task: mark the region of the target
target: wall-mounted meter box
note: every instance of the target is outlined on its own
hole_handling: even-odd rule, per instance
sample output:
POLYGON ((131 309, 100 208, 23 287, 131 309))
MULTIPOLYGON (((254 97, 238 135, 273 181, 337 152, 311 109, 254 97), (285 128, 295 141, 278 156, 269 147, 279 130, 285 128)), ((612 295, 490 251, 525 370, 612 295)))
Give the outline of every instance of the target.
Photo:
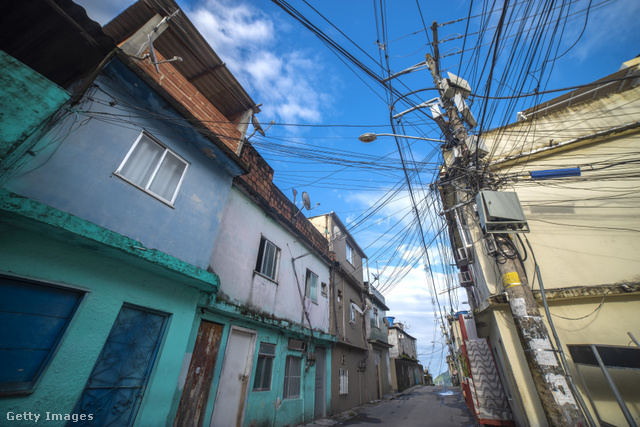
POLYGON ((530 231, 529 227, 516 192, 504 192, 483 190, 476 197, 476 201, 481 228, 486 233, 525 233, 530 231))

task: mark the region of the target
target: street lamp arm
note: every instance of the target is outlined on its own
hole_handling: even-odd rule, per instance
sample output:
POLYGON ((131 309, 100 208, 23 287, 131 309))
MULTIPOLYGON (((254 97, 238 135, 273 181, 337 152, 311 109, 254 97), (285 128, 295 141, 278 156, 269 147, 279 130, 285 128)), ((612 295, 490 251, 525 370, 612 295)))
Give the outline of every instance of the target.
POLYGON ((388 136, 406 138, 411 139, 431 141, 443 143, 447 141, 444 140, 429 138, 412 136, 395 134, 383 133, 364 133, 357 138, 362 142, 367 143, 372 142, 376 140, 378 136, 388 136))

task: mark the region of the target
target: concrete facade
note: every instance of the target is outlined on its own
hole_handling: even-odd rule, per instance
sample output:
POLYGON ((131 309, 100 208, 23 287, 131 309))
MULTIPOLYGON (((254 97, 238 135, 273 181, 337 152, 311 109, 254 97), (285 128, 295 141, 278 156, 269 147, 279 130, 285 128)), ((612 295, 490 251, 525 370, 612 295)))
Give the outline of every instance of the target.
POLYGON ((383 317, 388 309, 384 303, 384 297, 364 282, 363 262, 366 257, 335 212, 324 215, 310 218, 311 223, 324 235, 329 243, 329 251, 333 260, 330 305, 331 333, 336 335, 337 341, 332 353, 332 413, 338 413, 367 402, 378 399, 391 390, 390 366, 386 333, 383 317), (378 321, 374 322, 374 309, 378 316, 378 321))
POLYGON ((221 287, 215 303, 203 305, 207 312, 201 317, 224 325, 223 345, 220 349, 207 410, 206 424, 211 419, 218 403, 214 398, 221 389, 231 393, 232 384, 221 382, 220 370, 226 362, 240 355, 224 352, 229 329, 235 326, 243 327, 255 334, 256 350, 250 361, 250 377, 244 403, 241 408, 242 425, 251 426, 262 425, 292 425, 310 421, 315 418, 325 416, 329 411, 331 399, 331 346, 334 339, 329 333, 329 299, 328 295, 329 265, 323 254, 301 243, 299 238, 281 224, 268 216, 260 206, 239 188, 234 186, 227 205, 211 262, 214 269, 221 279, 221 287), (271 379, 268 389, 255 389, 260 343, 267 343, 275 345, 271 379), (261 238, 265 238, 279 249, 277 275, 275 279, 260 273, 257 263, 261 238), (284 393, 286 360, 289 355, 302 360, 299 395, 288 399, 284 393), (317 275, 317 284, 314 297, 304 288, 307 270, 317 275), (291 348, 290 340, 300 341, 305 347, 299 350, 291 348))
MULTIPOLYGON (((636 319, 640 301, 640 246, 636 235, 640 225, 636 188, 639 183, 635 155, 640 125, 640 90, 632 76, 638 73, 638 59, 591 87, 579 89, 523 112, 525 120, 483 134, 489 153, 487 158, 492 174, 505 174, 517 171, 518 177, 510 185, 517 193, 531 231, 518 239, 513 233, 509 239, 523 258, 525 277, 541 307, 540 281, 544 285, 550 311, 562 348, 568 359, 568 368, 585 403, 587 415, 599 423, 624 426, 627 422, 600 368, 591 364, 573 363, 571 349, 578 345, 593 345, 626 348, 633 345, 628 332, 637 337, 640 333, 636 319), (578 167, 580 176, 540 180, 530 179, 530 172, 578 167)), ((474 244, 468 248, 473 261, 468 267, 474 282, 467 290, 473 302, 479 337, 488 337, 517 425, 546 426, 547 421, 515 329, 508 303, 501 295, 503 287, 492 256, 488 254, 473 206, 469 204, 459 210, 460 218, 454 233, 466 233, 474 244)), ((640 420, 639 401, 633 385, 639 380, 636 369, 609 369, 615 384, 636 423, 640 420)), ((547 327, 551 330, 549 320, 541 308, 547 327)))

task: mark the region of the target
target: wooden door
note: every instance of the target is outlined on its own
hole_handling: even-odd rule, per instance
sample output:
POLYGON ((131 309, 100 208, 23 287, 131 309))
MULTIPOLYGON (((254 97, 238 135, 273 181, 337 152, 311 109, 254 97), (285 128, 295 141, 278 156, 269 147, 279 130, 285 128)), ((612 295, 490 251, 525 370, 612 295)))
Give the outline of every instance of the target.
POLYGON ((204 420, 206 407, 213 377, 223 329, 223 325, 203 320, 200 325, 180 403, 174 423, 175 427, 190 426, 202 427, 204 420))

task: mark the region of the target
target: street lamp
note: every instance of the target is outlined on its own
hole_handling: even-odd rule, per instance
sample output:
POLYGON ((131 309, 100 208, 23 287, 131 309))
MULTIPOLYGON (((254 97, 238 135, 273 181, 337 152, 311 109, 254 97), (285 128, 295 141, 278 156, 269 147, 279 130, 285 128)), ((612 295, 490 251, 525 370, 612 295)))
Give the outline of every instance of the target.
POLYGON ((367 143, 372 142, 376 140, 378 136, 386 136, 399 137, 413 139, 430 141, 439 142, 443 143, 447 141, 443 140, 428 138, 395 134, 381 133, 375 134, 377 133, 364 133, 357 138, 362 142, 367 143))

